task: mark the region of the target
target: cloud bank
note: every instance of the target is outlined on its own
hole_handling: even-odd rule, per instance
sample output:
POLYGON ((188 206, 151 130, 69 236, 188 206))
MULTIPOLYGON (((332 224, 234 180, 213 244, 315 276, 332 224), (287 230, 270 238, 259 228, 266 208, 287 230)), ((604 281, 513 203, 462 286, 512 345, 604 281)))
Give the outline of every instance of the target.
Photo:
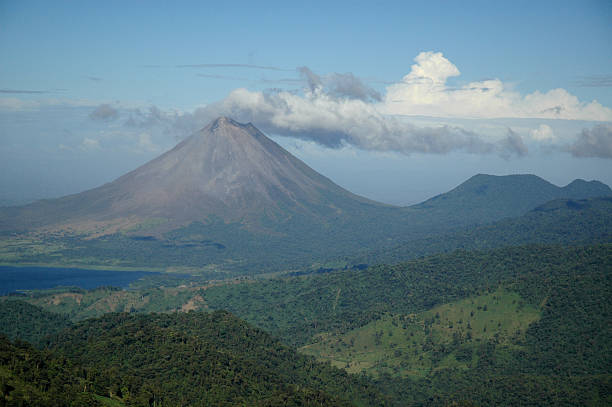
POLYGON ((381 101, 381 95, 374 89, 366 85, 352 73, 346 73, 342 74, 336 73, 326 76, 321 76, 316 74, 307 67, 297 68, 306 83, 310 92, 314 94, 326 94, 340 98, 345 97, 351 99, 359 99, 365 101, 381 101))
POLYGON ((331 148, 350 145, 364 150, 443 154, 456 151, 480 154, 494 153, 506 158, 528 155, 527 141, 569 151, 576 156, 600 156, 608 154, 605 148, 596 150, 596 146, 607 145, 606 126, 584 131, 572 148, 562 147, 552 128, 545 124, 519 132, 507 127, 504 134, 495 135, 471 131, 459 126, 445 125, 416 126, 409 117, 414 115, 445 118, 475 118, 489 120, 499 118, 522 119, 555 119, 601 121, 612 121, 612 110, 595 102, 583 103, 563 89, 555 89, 545 93, 535 92, 525 95, 515 92, 498 79, 470 83, 464 86, 451 88, 447 84, 448 79, 460 75, 459 69, 439 52, 423 52, 416 57, 409 73, 399 82, 388 86, 383 96, 350 73, 342 74, 318 75, 307 67, 297 68, 305 85, 302 92, 277 89, 266 91, 253 91, 243 88, 236 89, 221 101, 185 114, 168 114, 154 108, 147 112, 136 112, 126 124, 147 128, 157 124, 167 123, 165 132, 187 136, 217 116, 226 115, 242 122, 252 122, 267 133, 309 140, 331 148))
POLYGON ((284 91, 270 93, 250 91, 246 89, 236 89, 225 100, 194 112, 201 117, 214 117, 220 115, 227 115, 244 122, 253 122, 265 132, 314 141, 327 147, 336 148, 346 144, 367 150, 385 151, 439 153, 461 150, 476 153, 493 152, 499 148, 494 143, 484 140, 476 134, 458 127, 447 126, 431 127, 418 127, 399 119, 381 114, 373 104, 357 99, 336 96, 322 92, 318 86, 314 91, 307 90, 303 96, 284 91))
POLYGON ((459 69, 439 52, 422 52, 416 57, 410 73, 403 78, 401 82, 388 87, 382 110, 388 114, 411 115, 424 115, 442 117, 503 118, 533 118, 579 120, 608 121, 612 120, 612 109, 603 106, 596 101, 583 103, 564 89, 554 89, 544 93, 538 91, 525 95, 521 95, 498 79, 494 79, 469 83, 458 88, 452 88, 446 85, 449 78, 461 75, 459 69))
POLYGON ((118 110, 108 104, 101 104, 92 111, 89 115, 90 119, 94 120, 103 121, 110 121, 114 120, 118 118, 119 114, 118 110))
MULTIPOLYGON (((218 115, 227 115, 244 122, 251 121, 268 133, 311 140, 331 148, 350 145, 366 150, 433 153, 443 154, 453 151, 463 151, 473 153, 496 153, 504 157, 527 155, 529 151, 521 135, 509 128, 504 136, 482 135, 457 126, 446 125, 419 127, 410 123, 410 117, 415 115, 432 117, 494 119, 499 118, 523 119, 528 118, 603 121, 612 120, 612 110, 595 102, 583 103, 563 89, 555 89, 545 93, 535 92, 525 95, 515 92, 498 79, 470 83, 464 86, 451 88, 447 84, 448 79, 460 75, 459 69, 439 52, 423 52, 416 57, 409 73, 398 83, 389 85, 383 97, 352 74, 318 75, 307 67, 298 68, 305 85, 302 93, 281 90, 265 91, 253 91, 242 88, 234 90, 224 100, 195 111, 191 117, 204 122, 218 115)), ((533 142, 551 142, 555 137, 549 125, 541 125, 525 134, 533 142)), ((191 118, 185 115, 181 120, 186 123, 191 118)))
POLYGON ((612 125, 608 124, 601 124, 589 129, 584 129, 579 135, 577 139, 568 149, 574 156, 581 157, 589 157, 612 158, 612 125))
MULTIPOLYGON (((388 85, 383 92, 379 92, 351 73, 317 74, 307 67, 298 68, 303 91, 277 89, 257 91, 240 88, 233 90, 224 99, 190 112, 164 111, 154 106, 144 109, 121 109, 118 105, 102 104, 95 107, 88 116, 93 121, 123 126, 124 130, 133 135, 147 134, 138 139, 140 151, 153 151, 161 135, 169 135, 178 140, 188 136, 219 115, 229 116, 241 122, 251 122, 267 133, 313 141, 329 148, 349 146, 372 151, 392 151, 406 154, 417 153, 444 154, 457 151, 478 154, 497 154, 505 158, 526 156, 533 146, 544 145, 547 151, 562 150, 581 157, 610 157, 612 110, 594 101, 586 103, 563 89, 520 94, 498 79, 473 82, 459 86, 449 86, 448 79, 460 76, 460 70, 440 52, 421 52, 414 60, 409 72, 399 82, 388 85), (575 136, 581 127, 574 128, 573 139, 569 140, 548 124, 540 123, 526 128, 502 123, 516 119, 569 120, 601 123, 575 136), (463 119, 478 119, 479 126, 464 125, 463 119)), ((239 67, 257 69, 277 69, 273 67, 242 64, 202 64, 180 66, 185 68, 224 67, 239 67)), ((11 98, 6 106, 16 105, 11 98)), ((294 83, 295 79, 285 79, 294 83)))

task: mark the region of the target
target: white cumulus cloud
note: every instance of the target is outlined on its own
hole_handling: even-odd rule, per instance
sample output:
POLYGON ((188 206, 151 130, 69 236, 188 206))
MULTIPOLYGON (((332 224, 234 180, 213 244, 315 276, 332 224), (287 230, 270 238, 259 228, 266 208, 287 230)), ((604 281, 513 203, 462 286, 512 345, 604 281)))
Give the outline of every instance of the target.
POLYGON ((540 141, 551 141, 555 139, 554 131, 549 125, 545 124, 540 124, 538 128, 530 130, 529 134, 533 140, 540 141))
POLYGON ((388 114, 407 115, 422 115, 442 117, 489 118, 533 118, 579 120, 608 121, 612 120, 612 109, 603 106, 596 101, 585 103, 562 88, 553 89, 544 93, 537 91, 524 95, 515 91, 498 79, 472 82, 457 88, 447 86, 447 78, 460 75, 460 70, 439 52, 422 52, 415 59, 416 64, 412 65, 410 73, 400 82, 389 86, 380 110, 388 114))

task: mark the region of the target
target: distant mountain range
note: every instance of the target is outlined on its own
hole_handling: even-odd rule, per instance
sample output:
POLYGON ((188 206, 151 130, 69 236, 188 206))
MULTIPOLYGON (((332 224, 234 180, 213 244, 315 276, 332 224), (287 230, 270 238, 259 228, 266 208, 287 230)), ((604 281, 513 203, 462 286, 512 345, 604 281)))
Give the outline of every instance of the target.
POLYGON ((33 231, 47 243, 52 239, 59 249, 50 252, 30 251, 17 247, 14 251, 0 252, 1 261, 42 263, 76 263, 103 264, 165 267, 175 265, 199 266, 215 263, 219 268, 262 269, 290 268, 365 250, 386 248, 464 228, 519 216, 553 199, 581 199, 612 195, 612 190, 601 182, 577 180, 562 188, 533 175, 514 175, 504 176, 476 175, 453 190, 414 206, 401 208, 375 202, 350 193, 315 171, 268 138, 251 124, 242 124, 225 117, 220 117, 164 154, 112 182, 91 190, 61 198, 39 201, 25 206, 0 209, 0 233, 9 239, 17 233, 23 236, 33 231))
POLYGON ((581 199, 608 196, 612 195, 612 190, 606 185, 598 181, 586 181, 578 178, 564 187, 558 187, 534 175, 521 175, 499 176, 477 174, 449 192, 439 195, 412 207, 416 209, 425 212, 427 216, 442 217, 453 223, 465 223, 482 224, 505 218, 519 216, 549 201, 557 199, 581 199))
POLYGON ((396 247, 377 250, 357 256, 351 260, 352 265, 381 263, 392 264, 428 255, 459 250, 474 250, 530 244, 543 244, 576 245, 612 242, 612 197, 584 199, 559 199, 548 202, 520 216, 500 220, 489 224, 462 228, 434 236, 412 240, 396 247))

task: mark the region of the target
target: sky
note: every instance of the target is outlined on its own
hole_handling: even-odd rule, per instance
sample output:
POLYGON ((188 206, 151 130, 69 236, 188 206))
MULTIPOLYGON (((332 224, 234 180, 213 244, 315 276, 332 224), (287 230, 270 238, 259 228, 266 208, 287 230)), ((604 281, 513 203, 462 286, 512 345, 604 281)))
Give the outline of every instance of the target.
POLYGON ((387 203, 406 206, 447 191, 477 173, 506 174, 533 173, 561 187, 576 178, 612 182, 612 1, 419 2, 401 1, 304 2, 234 2, 212 5, 208 2, 106 1, 4 1, 0 2, 0 205, 11 205, 74 193, 106 183, 162 153, 221 114, 252 123, 317 171, 355 193, 387 203))

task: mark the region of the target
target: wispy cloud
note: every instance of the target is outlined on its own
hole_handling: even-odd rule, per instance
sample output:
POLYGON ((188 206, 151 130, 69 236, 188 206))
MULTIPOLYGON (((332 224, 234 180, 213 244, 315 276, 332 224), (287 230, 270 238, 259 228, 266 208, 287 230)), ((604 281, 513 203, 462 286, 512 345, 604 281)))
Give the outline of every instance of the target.
POLYGON ((251 79, 243 77, 238 77, 225 75, 209 74, 205 74, 199 73, 195 75, 199 77, 214 79, 229 80, 251 81, 251 79))
MULTIPOLYGON (((231 64, 223 63, 219 64, 209 63, 202 64, 189 64, 177 65, 174 67, 181 68, 238 68, 257 69, 262 70, 285 71, 292 71, 292 69, 287 69, 279 67, 273 66, 268 66, 249 64, 231 64)), ((153 65, 148 67, 154 67, 153 65)))
POLYGON ((604 75, 596 75, 584 76, 580 77, 574 81, 574 85, 582 87, 612 87, 612 74, 606 74, 604 75))
MULTIPOLYGON (((479 154, 497 154, 506 158, 526 155, 544 145, 548 151, 563 149, 576 156, 612 158, 612 136, 609 123, 578 133, 579 123, 567 135, 551 124, 553 119, 612 122, 612 109, 595 102, 584 102, 563 89, 521 94, 498 79, 485 79, 457 87, 448 85, 448 79, 460 75, 459 69, 440 52, 423 52, 417 56, 407 75, 380 92, 367 85, 362 79, 351 73, 320 74, 305 66, 292 71, 300 74, 301 78, 259 78, 251 74, 225 75, 223 71, 196 71, 191 74, 204 78, 249 81, 249 84, 260 82, 302 84, 301 89, 267 89, 259 92, 240 87, 221 100, 190 112, 165 111, 154 106, 143 108, 121 108, 116 104, 96 104, 89 115, 91 119, 101 122, 122 121, 121 131, 138 136, 139 150, 152 151, 152 145, 163 145, 162 137, 185 138, 219 115, 229 116, 241 122, 251 122, 267 133, 307 140, 332 148, 352 146, 363 150, 442 154, 457 151, 479 154), (503 122, 516 119, 531 119, 528 126, 516 126, 503 122)), ((246 64, 199 64, 180 67, 271 69, 277 72, 284 69, 246 64)), ((15 98, 0 98, 0 107, 15 105, 15 98)), ((260 72, 272 77, 280 74, 260 72)))
POLYGON ((531 138, 539 142, 547 141, 551 141, 555 139, 554 130, 548 125, 544 124, 540 124, 538 128, 530 130, 529 134, 531 138))
POLYGON ((250 82, 259 83, 284 84, 303 84, 304 80, 300 78, 254 78, 240 77, 228 75, 210 74, 197 73, 196 76, 204 78, 224 80, 230 80, 250 82))
POLYGON ((53 91, 43 90, 33 90, 13 89, 0 89, 0 93, 7 94, 45 94, 54 93, 53 91))
POLYGON ((337 148, 348 144, 365 150, 382 151, 394 151, 407 154, 418 152, 442 154, 454 151, 463 151, 473 153, 497 153, 506 155, 516 153, 518 149, 508 148, 507 144, 496 141, 490 141, 480 135, 457 126, 438 126, 418 127, 404 120, 384 115, 377 111, 374 105, 358 99, 343 98, 320 92, 309 92, 304 96, 288 92, 254 92, 244 89, 237 89, 221 102, 195 110, 192 117, 201 123, 220 115, 227 115, 243 122, 252 122, 267 133, 310 140, 331 148, 337 148))
POLYGON ((102 104, 97 107, 89 114, 89 118, 93 120, 104 121, 113 121, 119 117, 119 113, 117 109, 108 104, 102 104))
POLYGON ((94 76, 85 76, 85 78, 91 80, 89 81, 98 82, 103 81, 103 78, 94 76))

